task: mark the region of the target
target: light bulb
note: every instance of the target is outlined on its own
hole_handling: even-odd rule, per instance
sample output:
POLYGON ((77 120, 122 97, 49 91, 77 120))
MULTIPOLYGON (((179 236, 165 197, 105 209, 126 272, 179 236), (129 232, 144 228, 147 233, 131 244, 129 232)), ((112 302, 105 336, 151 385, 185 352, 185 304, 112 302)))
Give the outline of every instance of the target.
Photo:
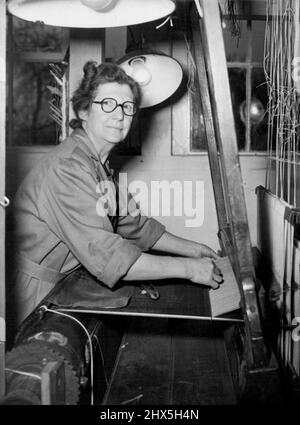
POLYGON ((81 0, 81 3, 86 6, 96 11, 100 11, 108 7, 113 1, 114 0, 81 0))
MULTIPOLYGON (((262 103, 259 99, 255 98, 251 99, 250 109, 249 114, 250 112, 250 121, 251 125, 257 125, 261 123, 264 118, 265 114, 265 109, 262 103)), ((246 121, 246 101, 243 101, 240 106, 240 118, 245 125, 246 121)))
POLYGON ((255 100, 255 104, 253 100, 253 102, 250 109, 251 118, 256 119, 260 119, 261 115, 262 117, 264 113, 264 109, 262 103, 259 101, 255 100))
POLYGON ((132 67, 132 71, 131 75, 141 86, 145 86, 151 81, 152 77, 151 72, 145 64, 146 59, 145 58, 141 56, 142 57, 137 57, 132 59, 128 64, 132 67))

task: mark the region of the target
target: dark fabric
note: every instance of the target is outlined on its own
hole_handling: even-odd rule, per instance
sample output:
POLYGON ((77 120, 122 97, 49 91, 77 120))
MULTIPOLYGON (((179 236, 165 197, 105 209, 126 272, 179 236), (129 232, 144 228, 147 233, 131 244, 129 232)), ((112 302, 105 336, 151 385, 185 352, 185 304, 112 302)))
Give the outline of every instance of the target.
POLYGON ((109 289, 106 285, 102 284, 87 271, 83 268, 79 268, 66 277, 49 296, 50 297, 46 299, 59 307, 70 308, 87 308, 91 309, 104 308, 119 308, 127 305, 134 291, 134 286, 130 285, 121 286, 119 283, 113 290, 109 289))

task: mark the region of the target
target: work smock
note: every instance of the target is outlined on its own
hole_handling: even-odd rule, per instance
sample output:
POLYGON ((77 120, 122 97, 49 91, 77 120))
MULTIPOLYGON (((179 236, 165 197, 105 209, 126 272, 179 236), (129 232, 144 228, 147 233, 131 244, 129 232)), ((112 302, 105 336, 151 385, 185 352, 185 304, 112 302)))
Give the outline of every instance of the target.
POLYGON ((24 179, 17 192, 14 203, 14 220, 15 224, 14 239, 17 254, 15 262, 14 293, 15 310, 18 324, 30 313, 49 292, 56 282, 73 271, 81 265, 93 275, 109 290, 113 290, 114 285, 124 276, 143 251, 150 249, 165 231, 165 227, 154 219, 143 216, 129 193, 126 206, 120 205, 125 196, 117 197, 116 183, 111 169, 104 166, 101 162, 94 145, 83 129, 76 129, 69 137, 45 156, 24 179), (127 207, 127 216, 123 213, 127 207))

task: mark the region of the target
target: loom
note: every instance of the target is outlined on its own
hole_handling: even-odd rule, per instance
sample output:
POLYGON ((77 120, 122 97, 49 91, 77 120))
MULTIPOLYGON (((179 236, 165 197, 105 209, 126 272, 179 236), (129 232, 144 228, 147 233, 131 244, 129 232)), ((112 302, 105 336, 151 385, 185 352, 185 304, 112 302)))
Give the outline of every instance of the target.
POLYGON ((265 61, 264 65, 269 96, 268 107, 268 164, 265 187, 257 187, 258 211, 258 246, 267 265, 271 270, 274 277, 270 285, 270 297, 274 304, 274 309, 278 311, 278 336, 276 344, 283 367, 295 378, 300 376, 300 358, 299 345, 292 336, 293 330, 296 325, 293 321, 300 313, 299 282, 300 259, 299 242, 300 207, 299 176, 300 178, 299 103, 300 88, 299 67, 300 42, 299 33, 299 20, 300 14, 299 3, 291 1, 285 1, 273 2, 269 0, 267 4, 267 21, 264 50, 265 54, 265 61))

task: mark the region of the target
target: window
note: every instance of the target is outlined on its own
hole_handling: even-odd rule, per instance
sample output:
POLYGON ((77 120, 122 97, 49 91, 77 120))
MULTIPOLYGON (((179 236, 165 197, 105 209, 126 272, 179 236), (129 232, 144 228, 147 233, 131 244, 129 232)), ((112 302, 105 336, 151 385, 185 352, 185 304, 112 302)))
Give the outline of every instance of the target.
POLYGON ((68 47, 68 30, 25 21, 8 15, 7 50, 8 73, 7 78, 8 85, 7 94, 7 146, 55 145, 60 141, 63 119, 60 112, 58 103, 61 102, 62 87, 58 80, 64 75, 67 68, 65 60, 68 47))
MULTIPOLYGON (((228 69, 229 80, 238 146, 240 152, 267 151, 267 110, 268 96, 263 67, 265 21, 249 21, 243 20, 239 22, 240 36, 233 36, 229 20, 225 19, 223 32, 228 69)), ((180 53, 178 57, 182 63, 186 62, 186 72, 190 79, 192 74, 192 88, 188 86, 188 92, 178 104, 173 106, 173 155, 198 154, 207 150, 206 144, 205 131, 196 82, 191 69, 191 58, 189 54, 185 55, 180 53), (178 119, 190 110, 190 117, 179 129, 178 119)), ((189 50, 188 39, 182 43, 181 49, 189 50)))
POLYGON ((240 40, 231 36, 228 20, 224 31, 224 38, 232 100, 236 131, 239 150, 244 152, 255 151, 265 151, 267 148, 267 134, 268 130, 267 121, 267 108, 268 98, 267 87, 263 68, 264 46, 265 21, 240 21, 240 27, 241 35, 240 40))

